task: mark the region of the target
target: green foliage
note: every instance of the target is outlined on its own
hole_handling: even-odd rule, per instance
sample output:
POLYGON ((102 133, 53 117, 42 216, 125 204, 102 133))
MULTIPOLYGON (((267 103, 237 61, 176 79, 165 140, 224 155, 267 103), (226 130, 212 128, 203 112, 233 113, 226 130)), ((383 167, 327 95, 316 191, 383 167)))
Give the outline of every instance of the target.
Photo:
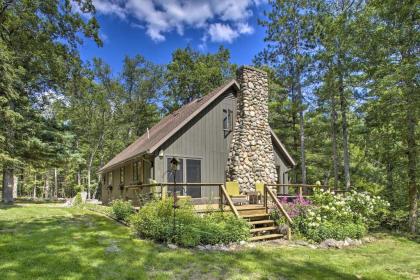
POLYGON ((73 206, 75 207, 79 207, 83 205, 83 203, 82 196, 80 192, 78 192, 74 198, 73 202, 73 206))
POLYGON ((367 193, 358 193, 354 191, 345 196, 326 190, 321 189, 315 191, 312 199, 313 205, 302 208, 294 218, 294 226, 297 231, 308 238, 318 242, 326 238, 343 239, 346 237, 355 238, 359 238, 366 233, 368 229, 374 229, 384 224, 388 216, 389 210, 389 203, 379 197, 370 195, 367 193))
POLYGON ((235 66, 229 63, 230 55, 229 50, 221 46, 216 54, 202 54, 190 47, 175 50, 172 55, 172 61, 167 65, 166 80, 168 84, 168 89, 165 93, 166 98, 164 104, 167 111, 172 111, 177 109, 181 106, 190 102, 194 99, 198 98, 208 93, 215 88, 219 86, 228 78, 233 78, 234 74, 235 66))
POLYGON ((131 216, 130 223, 135 233, 141 237, 155 240, 161 242, 173 242, 181 246, 190 247, 200 244, 224 244, 246 240, 249 236, 249 227, 245 220, 238 219, 231 214, 223 213, 213 213, 200 217, 189 203, 183 203, 176 209, 175 220, 175 231, 173 227, 173 199, 168 199, 149 202, 138 213, 131 216))
POLYGON ((326 222, 321 223, 318 227, 314 228, 310 228, 305 232, 305 236, 310 239, 316 242, 320 242, 324 240, 329 239, 343 240, 346 238, 360 239, 367 231, 365 225, 358 223, 348 222, 350 223, 338 223, 326 221, 326 222))
POLYGON ((240 249, 233 252, 177 249, 173 250, 152 242, 143 242, 130 237, 130 229, 119 225, 101 215, 78 208, 51 207, 47 204, 31 204, 20 207, 16 207, 0 205, 0 221, 1 229, 0 240, 1 278, 9 280, 36 279, 102 279, 107 277, 122 279, 166 279, 170 278, 185 279, 297 279, 302 280, 325 279, 405 279, 416 278, 419 274, 420 245, 418 241, 399 235, 382 234, 376 235, 377 241, 365 246, 335 250, 312 249, 305 246, 292 247, 271 245, 240 249), (118 248, 117 253, 109 249, 118 248))
POLYGON ((111 206, 111 213, 117 220, 124 221, 128 221, 130 216, 133 212, 133 207, 131 201, 126 201, 121 199, 117 199, 112 201, 111 206))

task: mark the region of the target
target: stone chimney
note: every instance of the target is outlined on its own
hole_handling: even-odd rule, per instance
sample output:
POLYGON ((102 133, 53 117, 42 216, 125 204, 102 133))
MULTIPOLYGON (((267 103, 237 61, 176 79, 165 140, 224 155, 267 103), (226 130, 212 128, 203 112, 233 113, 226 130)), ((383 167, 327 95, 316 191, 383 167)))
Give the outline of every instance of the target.
POLYGON ((240 90, 237 97, 237 117, 233 133, 226 173, 227 180, 238 180, 241 191, 254 191, 256 182, 272 183, 276 182, 277 173, 275 168, 274 155, 268 118, 268 78, 266 72, 247 66, 242 66, 237 73, 237 80, 240 86, 240 90))

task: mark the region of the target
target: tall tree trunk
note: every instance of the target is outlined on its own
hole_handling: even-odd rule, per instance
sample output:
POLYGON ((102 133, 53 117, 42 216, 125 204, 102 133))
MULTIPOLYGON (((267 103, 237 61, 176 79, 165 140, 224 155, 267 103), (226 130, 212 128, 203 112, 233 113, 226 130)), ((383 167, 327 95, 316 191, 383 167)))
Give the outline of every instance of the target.
MULTIPOLYGON (((297 125, 297 108, 296 110, 297 104, 297 98, 295 92, 294 86, 292 84, 291 89, 292 109, 292 123, 293 143, 293 148, 296 154, 300 153, 299 152, 299 139, 296 127, 297 125)), ((298 173, 296 169, 294 173, 293 171, 293 176, 290 176, 290 179, 292 179, 292 183, 298 183, 298 173)))
POLYGON ((57 199, 58 189, 58 179, 57 168, 54 168, 54 193, 53 195, 54 199, 57 199))
POLYGON ((17 177, 15 173, 13 176, 13 199, 16 199, 18 196, 18 175, 17 177))
POLYGON ((50 189, 48 177, 48 170, 45 175, 44 190, 44 198, 46 199, 50 197, 50 189))
POLYGON ((5 203, 13 203, 14 201, 13 195, 14 177, 14 169, 4 165, 3 170, 3 182, 2 201, 5 203))
POLYGON ((96 148, 95 151, 90 154, 92 155, 90 155, 87 167, 87 199, 90 199, 91 197, 91 172, 92 166, 94 155, 96 151, 96 148))
POLYGON ((37 181, 37 176, 35 171, 34 182, 33 193, 33 197, 34 201, 36 199, 36 195, 37 181))
POLYGON ((418 194, 416 178, 416 164, 417 159, 416 142, 416 125, 417 121, 416 114, 418 108, 412 105, 410 98, 408 98, 407 111, 407 146, 408 168, 409 190, 409 226, 410 232, 414 233, 416 232, 417 220, 418 204, 417 206, 418 194))
POLYGON ((81 174, 80 165, 79 168, 77 172, 77 184, 79 189, 80 189, 81 183, 81 174))
POLYGON ((338 166, 337 145, 337 121, 336 100, 334 92, 334 91, 331 91, 331 130, 332 150, 333 154, 332 155, 333 165, 334 185, 334 189, 337 189, 338 185, 338 166))
POLYGON ((387 197, 387 198, 391 205, 393 205, 394 197, 394 191, 393 184, 394 186, 393 177, 393 172, 394 168, 392 160, 388 159, 387 160, 386 169, 387 191, 386 189, 387 197))
POLYGON ((300 70, 297 70, 296 77, 297 97, 297 101, 299 116, 299 132, 300 150, 300 154, 301 174, 301 178, 302 184, 306 184, 306 165, 305 144, 305 129, 304 114, 303 95, 302 91, 301 82, 300 70))
MULTIPOLYGON (((348 139, 349 139, 348 133, 347 116, 347 107, 345 94, 344 87, 343 75, 340 69, 339 78, 339 85, 340 107, 342 118, 342 122, 343 144, 343 152, 344 166, 345 188, 348 191, 351 185, 350 174, 350 160, 348 139)), ((341 64, 339 60, 338 65, 341 70, 341 64)))

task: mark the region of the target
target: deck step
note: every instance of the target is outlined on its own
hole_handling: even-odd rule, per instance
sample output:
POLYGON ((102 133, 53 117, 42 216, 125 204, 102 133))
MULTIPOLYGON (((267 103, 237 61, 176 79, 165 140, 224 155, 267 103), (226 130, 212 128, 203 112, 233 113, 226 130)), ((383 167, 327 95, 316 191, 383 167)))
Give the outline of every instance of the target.
POLYGON ((273 226, 268 226, 270 227, 264 227, 254 228, 250 230, 250 233, 255 233, 262 232, 266 231, 277 230, 277 227, 273 226))
POLYGON ((248 223, 252 225, 270 224, 274 224, 274 221, 272 220, 258 220, 254 221, 249 221, 248 223))
POLYGON ((253 204, 249 205, 244 205, 236 206, 236 208, 238 211, 247 210, 254 210, 265 209, 265 207, 263 205, 253 204))
POLYGON ((265 213, 260 213, 256 214, 242 215, 241 216, 242 218, 247 219, 258 218, 269 217, 269 214, 265 213))
POLYGON ((250 238, 249 241, 259 241, 273 239, 278 239, 283 237, 285 235, 279 234, 267 234, 269 235, 265 235, 255 236, 250 238))

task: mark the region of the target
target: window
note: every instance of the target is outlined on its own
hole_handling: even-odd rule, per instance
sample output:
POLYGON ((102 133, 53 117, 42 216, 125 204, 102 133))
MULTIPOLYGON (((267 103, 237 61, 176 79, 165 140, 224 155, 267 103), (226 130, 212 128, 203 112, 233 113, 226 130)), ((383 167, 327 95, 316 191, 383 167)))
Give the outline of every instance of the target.
MULTIPOLYGON (((201 183, 201 159, 184 159, 180 158, 179 161, 179 167, 175 174, 175 182, 181 185, 177 186, 175 191, 180 195, 187 195, 193 198, 201 198, 201 187, 197 186, 181 186, 182 182, 183 183, 201 183)), ((167 183, 174 183, 174 174, 169 170, 172 157, 167 157, 167 183)), ((168 191, 172 192, 174 187, 170 186, 168 191)))
POLYGON ((226 134, 227 134, 233 130, 233 111, 228 109, 223 109, 223 129, 225 133, 226 134))
POLYGON ((135 161, 133 164, 133 182, 140 182, 142 178, 141 179, 141 174, 142 176, 140 169, 141 171, 141 162, 139 161, 135 161))
POLYGON ((123 185, 124 183, 125 174, 125 170, 124 167, 121 167, 120 170, 120 184, 123 185))
POLYGON ((112 184, 112 171, 108 173, 108 185, 111 186, 112 184))
MULTIPOLYGON (((193 159, 186 159, 186 182, 189 183, 201 183, 201 160, 193 159)), ((193 198, 197 198, 201 197, 201 187, 195 186, 188 186, 186 190, 187 195, 191 196, 193 198)))

